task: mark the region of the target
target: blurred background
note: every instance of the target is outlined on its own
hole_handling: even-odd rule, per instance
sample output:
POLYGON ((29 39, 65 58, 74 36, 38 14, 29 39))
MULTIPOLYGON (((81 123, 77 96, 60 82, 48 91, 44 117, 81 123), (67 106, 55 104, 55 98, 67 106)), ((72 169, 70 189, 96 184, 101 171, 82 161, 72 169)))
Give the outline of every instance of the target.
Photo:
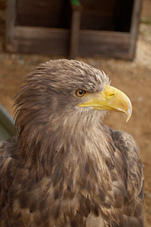
MULTIPOLYGON (((76 3, 72 10, 73 15, 68 18, 67 13, 68 7, 64 10, 63 18, 68 21, 75 16, 76 20, 71 23, 64 22, 63 28, 69 28, 72 23, 70 40, 66 31, 60 34, 51 41, 49 48, 38 48, 35 46, 32 50, 32 45, 34 46, 36 41, 32 43, 34 38, 43 32, 35 30, 35 37, 31 29, 21 30, 26 26, 36 26, 30 19, 29 11, 27 1, 19 2, 16 23, 19 27, 15 30, 17 39, 9 41, 12 30, 8 23, 8 18, 10 25, 13 21, 10 8, 6 14, 6 0, 0 0, 0 103, 13 117, 14 111, 13 106, 14 102, 14 98, 22 82, 28 73, 34 69, 38 64, 46 61, 52 58, 60 58, 62 53, 65 53, 64 57, 70 56, 88 63, 106 72, 110 77, 112 85, 124 91, 131 99, 133 106, 133 113, 131 119, 126 124, 124 117, 117 113, 109 113, 105 119, 105 123, 115 129, 124 130, 132 134, 140 148, 144 166, 145 184, 145 206, 146 226, 151 226, 151 113, 150 115, 151 107, 151 0, 144 0, 140 16, 136 13, 137 18, 133 18, 135 23, 131 26, 132 18, 131 4, 129 2, 128 9, 123 6, 125 10, 116 12, 117 16, 115 22, 111 13, 102 14, 102 21, 108 14, 109 16, 106 24, 99 24, 99 16, 93 15, 89 10, 85 12, 85 16, 80 17, 81 11, 84 12, 84 7, 79 6, 78 1, 72 1, 76 3), (96 31, 91 33, 83 33, 82 38, 82 42, 79 31, 82 27, 87 29, 96 31), (60 51, 56 39, 60 39, 63 45, 67 46, 60 51), (26 37, 28 33, 32 42, 26 46, 27 42, 26 37), (115 34, 116 31, 122 31, 122 37, 115 34), (137 38, 138 21, 140 20, 139 32, 137 38), (97 47, 91 49, 91 42, 97 47), (99 30, 107 30, 103 33, 98 33, 99 30), (135 58, 135 43, 137 44, 136 54, 135 58), (101 51, 95 55, 93 51, 101 51), (56 48, 49 49, 55 44, 56 48), (82 44, 79 43, 79 35, 81 40, 82 44), (104 37, 101 41, 100 34, 104 37), (129 28, 133 25, 133 31, 129 28), (107 32, 113 30, 112 34, 107 32), (111 42, 111 47, 110 44, 105 42, 111 42), (133 32, 133 37, 130 36, 133 32), (24 20, 25 18, 29 20, 24 20), (7 23, 7 32, 6 30, 7 23)), ((49 27, 53 27, 53 21, 56 21, 56 26, 58 30, 60 21, 57 21, 57 14, 53 14, 43 11, 43 21, 37 19, 37 14, 35 14, 35 20, 42 28, 43 22, 48 29, 48 34, 46 30, 47 42, 49 41, 49 27), (48 24, 47 15, 53 15, 50 19, 48 24)), ((42 4, 40 8, 34 8, 34 4, 30 3, 34 12, 39 12, 44 9, 42 4)), ((120 8, 122 5, 123 1, 119 1, 120 8)), ((44 43, 39 44, 43 47, 44 43)), ((96 1, 92 1, 94 5, 96 1)), ((59 20, 63 23, 62 19, 59 20)), ((109 10, 112 10, 110 6, 109 10)), ((13 0, 11 2, 16 2, 13 0)))

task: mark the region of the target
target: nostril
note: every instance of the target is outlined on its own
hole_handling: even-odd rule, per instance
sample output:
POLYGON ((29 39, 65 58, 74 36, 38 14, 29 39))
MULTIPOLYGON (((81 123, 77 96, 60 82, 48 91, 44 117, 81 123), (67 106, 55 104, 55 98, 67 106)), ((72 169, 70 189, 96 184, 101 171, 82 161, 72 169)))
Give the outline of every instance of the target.
POLYGON ((111 94, 107 95, 111 97, 115 95, 114 93, 110 93, 111 94))

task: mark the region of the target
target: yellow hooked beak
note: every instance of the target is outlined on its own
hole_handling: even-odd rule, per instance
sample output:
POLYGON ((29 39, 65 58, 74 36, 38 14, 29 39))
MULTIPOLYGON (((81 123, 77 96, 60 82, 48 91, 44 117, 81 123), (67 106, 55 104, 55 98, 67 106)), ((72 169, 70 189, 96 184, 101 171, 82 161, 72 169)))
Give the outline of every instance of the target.
POLYGON ((87 101, 78 105, 81 107, 93 107, 94 109, 103 110, 112 110, 125 113, 127 116, 127 122, 130 118, 132 113, 132 106, 129 98, 121 91, 111 86, 107 85, 103 91, 98 93, 91 94, 87 94, 87 101))

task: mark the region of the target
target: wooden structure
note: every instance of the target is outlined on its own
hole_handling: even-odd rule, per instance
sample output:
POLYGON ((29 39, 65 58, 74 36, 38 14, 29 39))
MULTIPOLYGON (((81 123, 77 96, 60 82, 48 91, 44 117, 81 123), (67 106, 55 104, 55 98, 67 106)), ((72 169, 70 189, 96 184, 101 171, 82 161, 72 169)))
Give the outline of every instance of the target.
POLYGON ((91 56, 100 56, 114 57, 126 59, 133 59, 135 55, 136 44, 141 7, 142 0, 128 0, 124 1, 118 0, 80 0, 81 6, 80 15, 73 10, 70 3, 70 0, 24 0, 8 0, 7 12, 6 35, 6 39, 5 44, 6 50, 11 52, 32 53, 48 54, 52 56, 68 56, 75 57, 75 55, 84 57, 91 56))

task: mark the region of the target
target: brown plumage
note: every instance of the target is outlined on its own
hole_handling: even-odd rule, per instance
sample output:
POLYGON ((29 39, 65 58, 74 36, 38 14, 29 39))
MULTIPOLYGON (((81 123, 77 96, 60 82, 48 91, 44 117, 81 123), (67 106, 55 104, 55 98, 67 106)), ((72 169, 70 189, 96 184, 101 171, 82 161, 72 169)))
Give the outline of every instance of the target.
POLYGON ((103 109, 97 109, 96 106, 86 107, 80 107, 81 102, 86 103, 89 98, 103 91, 109 83, 108 77, 102 72, 84 63, 72 60, 53 60, 39 66, 35 71, 28 76, 16 100, 16 125, 18 132, 17 137, 5 142, 0 145, 0 227, 96 227, 143 227, 143 179, 142 166, 138 149, 132 137, 124 132, 118 131, 114 131, 106 126, 102 122, 102 118, 105 112, 103 109))

